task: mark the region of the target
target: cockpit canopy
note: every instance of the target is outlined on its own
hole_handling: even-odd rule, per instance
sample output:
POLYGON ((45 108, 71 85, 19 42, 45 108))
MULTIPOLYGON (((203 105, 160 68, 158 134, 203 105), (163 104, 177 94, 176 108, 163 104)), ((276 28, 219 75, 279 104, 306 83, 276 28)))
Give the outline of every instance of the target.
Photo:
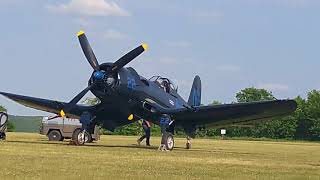
POLYGON ((153 76, 148 80, 155 82, 159 87, 164 89, 167 93, 171 93, 169 92, 174 91, 177 92, 178 91, 178 87, 170 80, 167 78, 166 78, 159 76, 153 76))

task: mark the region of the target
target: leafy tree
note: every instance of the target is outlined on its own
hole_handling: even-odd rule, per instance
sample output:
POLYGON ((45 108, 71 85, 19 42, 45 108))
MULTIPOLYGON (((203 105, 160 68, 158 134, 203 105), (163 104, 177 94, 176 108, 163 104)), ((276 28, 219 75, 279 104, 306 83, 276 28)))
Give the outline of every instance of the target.
POLYGON ((264 89, 259 89, 252 87, 251 88, 247 88, 242 90, 236 94, 237 101, 240 102, 249 102, 258 101, 271 100, 275 100, 275 98, 272 94, 272 92, 270 92, 264 89))
POLYGON ((217 100, 213 100, 211 104, 212 105, 218 105, 223 104, 221 102, 217 100))
POLYGON ((100 103, 100 100, 97 98, 95 97, 91 98, 93 97, 88 97, 83 101, 82 102, 88 105, 95 105, 100 103))
POLYGON ((308 138, 314 140, 320 140, 320 91, 314 90, 313 90, 309 92, 303 108, 303 113, 304 111, 302 118, 299 119, 299 125, 300 125, 304 125, 302 127, 300 126, 301 130, 305 133, 307 139, 308 138))
POLYGON ((7 124, 7 131, 9 132, 13 132, 14 131, 16 127, 15 127, 14 123, 13 123, 10 121, 8 121, 7 124))
POLYGON ((0 105, 0 112, 7 112, 7 109, 3 106, 0 105))

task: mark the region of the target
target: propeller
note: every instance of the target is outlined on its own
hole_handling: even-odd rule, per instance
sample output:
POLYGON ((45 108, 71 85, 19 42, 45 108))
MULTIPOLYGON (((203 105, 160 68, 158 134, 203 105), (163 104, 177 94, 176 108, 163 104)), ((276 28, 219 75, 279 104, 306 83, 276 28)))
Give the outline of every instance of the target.
POLYGON ((131 51, 120 58, 120 59, 113 63, 112 71, 115 72, 116 72, 130 62, 145 51, 146 50, 148 49, 148 45, 144 43, 144 44, 141 45, 131 51))
POLYGON ((65 106, 60 112, 59 114, 62 118, 66 116, 65 112, 70 112, 74 107, 81 99, 85 94, 95 86, 97 81, 102 80, 105 76, 116 73, 123 67, 134 59, 148 49, 148 45, 144 43, 141 45, 132 50, 123 56, 111 65, 111 69, 107 72, 100 69, 100 65, 95 55, 85 34, 84 31, 79 31, 77 34, 82 50, 87 60, 91 66, 94 70, 93 76, 96 81, 93 82, 93 83, 83 90, 77 95, 68 103, 65 106))
POLYGON ((79 31, 77 35, 82 49, 89 63, 92 67, 94 70, 98 71, 100 70, 99 65, 99 64, 91 47, 86 37, 86 36, 83 31, 79 31))

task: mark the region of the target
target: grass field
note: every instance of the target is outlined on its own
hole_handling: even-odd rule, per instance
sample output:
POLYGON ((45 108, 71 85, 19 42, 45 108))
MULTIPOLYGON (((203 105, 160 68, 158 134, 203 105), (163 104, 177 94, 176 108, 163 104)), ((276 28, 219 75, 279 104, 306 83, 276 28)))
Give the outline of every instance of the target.
POLYGON ((60 142, 48 142, 46 137, 37 134, 27 133, 8 133, 7 141, 0 142, 0 179, 121 179, 320 179, 320 143, 296 142, 245 141, 237 140, 220 140, 198 139, 193 140, 193 149, 189 150, 184 149, 185 139, 176 138, 176 148, 171 152, 161 152, 157 151, 157 146, 159 142, 159 137, 153 137, 151 142, 154 146, 147 148, 143 146, 139 147, 135 145, 136 137, 118 136, 103 136, 100 142, 80 147, 69 145, 68 141, 60 142))

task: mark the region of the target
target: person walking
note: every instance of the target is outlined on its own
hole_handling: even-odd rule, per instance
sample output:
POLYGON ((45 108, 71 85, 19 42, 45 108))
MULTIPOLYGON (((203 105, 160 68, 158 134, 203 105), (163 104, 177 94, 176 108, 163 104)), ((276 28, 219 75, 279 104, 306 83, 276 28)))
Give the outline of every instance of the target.
POLYGON ((150 130, 151 124, 150 122, 146 120, 142 120, 142 126, 144 131, 144 135, 140 137, 137 141, 138 145, 140 145, 143 140, 146 139, 146 146, 150 146, 150 137, 151 133, 150 130))

